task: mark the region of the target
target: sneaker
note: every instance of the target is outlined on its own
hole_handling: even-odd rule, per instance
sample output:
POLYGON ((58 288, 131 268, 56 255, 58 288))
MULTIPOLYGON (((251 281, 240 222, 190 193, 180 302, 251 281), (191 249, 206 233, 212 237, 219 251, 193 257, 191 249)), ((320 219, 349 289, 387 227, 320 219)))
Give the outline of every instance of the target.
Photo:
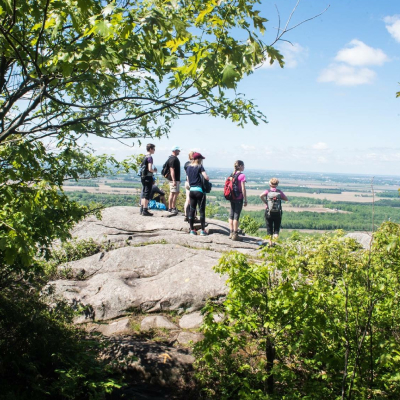
POLYGON ((167 210, 169 211, 167 212, 169 212, 174 215, 177 215, 178 211, 176 209, 172 208, 167 210))
POLYGON ((143 216, 153 216, 153 213, 151 213, 146 209, 144 209, 142 215, 143 216))
POLYGON ((196 230, 190 230, 189 234, 194 235, 198 236, 197 235, 197 234, 196 230))
POLYGON ((208 236, 209 235, 207 231, 205 230, 201 230, 200 235, 201 236, 208 236))

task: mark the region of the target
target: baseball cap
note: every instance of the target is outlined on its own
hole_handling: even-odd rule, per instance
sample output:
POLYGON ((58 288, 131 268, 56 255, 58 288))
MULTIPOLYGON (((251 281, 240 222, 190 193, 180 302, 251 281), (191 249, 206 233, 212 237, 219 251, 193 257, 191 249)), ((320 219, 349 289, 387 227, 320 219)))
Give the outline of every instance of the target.
POLYGON ((197 152, 196 151, 193 155, 193 159, 195 160, 198 159, 205 159, 205 157, 201 154, 197 152))
POLYGON ((178 146, 173 146, 171 150, 174 151, 181 151, 181 148, 178 146))

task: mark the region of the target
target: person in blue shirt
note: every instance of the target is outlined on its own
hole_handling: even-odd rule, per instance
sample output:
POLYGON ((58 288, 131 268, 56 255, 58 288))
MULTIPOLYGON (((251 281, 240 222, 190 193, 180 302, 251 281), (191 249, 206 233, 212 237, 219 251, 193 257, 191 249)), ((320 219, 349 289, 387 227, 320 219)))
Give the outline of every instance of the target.
POLYGON ((205 218, 206 198, 206 194, 203 192, 201 174, 206 180, 210 180, 203 166, 203 159, 206 159, 199 153, 195 152, 193 155, 193 160, 187 167, 186 171, 187 175, 187 180, 190 187, 190 192, 189 196, 190 204, 189 220, 190 228, 190 234, 197 235, 197 233, 194 227, 194 220, 197 206, 199 206, 199 210, 201 227, 200 236, 207 236, 208 234, 205 229, 205 218))

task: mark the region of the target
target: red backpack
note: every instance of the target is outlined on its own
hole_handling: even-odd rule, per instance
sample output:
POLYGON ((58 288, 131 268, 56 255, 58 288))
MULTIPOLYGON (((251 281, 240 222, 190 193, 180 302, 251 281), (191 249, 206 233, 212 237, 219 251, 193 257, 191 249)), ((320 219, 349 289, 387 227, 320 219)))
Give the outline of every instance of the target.
POLYGON ((237 174, 232 174, 226 179, 224 189, 224 197, 228 200, 234 200, 238 198, 240 196, 241 192, 238 186, 238 177, 241 173, 237 174))

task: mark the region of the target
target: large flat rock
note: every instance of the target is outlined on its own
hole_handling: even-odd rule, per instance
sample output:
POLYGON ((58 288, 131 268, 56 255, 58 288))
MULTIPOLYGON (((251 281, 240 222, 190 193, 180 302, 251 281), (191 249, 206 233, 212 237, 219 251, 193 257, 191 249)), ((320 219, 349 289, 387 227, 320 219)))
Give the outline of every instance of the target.
POLYGON ((144 312, 175 310, 182 312, 192 312, 200 309, 208 298, 224 296, 227 292, 226 279, 215 273, 213 269, 223 252, 235 250, 255 255, 259 247, 258 238, 246 237, 240 242, 233 242, 228 238, 229 230, 227 223, 214 220, 208 220, 210 235, 206 237, 188 235, 188 223, 180 215, 166 218, 162 212, 155 212, 153 217, 140 216, 138 207, 114 207, 104 210, 101 222, 92 216, 78 225, 71 234, 78 239, 92 238, 98 242, 111 241, 119 243, 115 250, 101 253, 65 265, 60 268, 66 270, 70 279, 59 280, 49 283, 55 290, 55 294, 68 299, 71 303, 84 309, 83 314, 75 321, 84 322, 89 319, 104 320, 116 318, 137 310, 144 312))

